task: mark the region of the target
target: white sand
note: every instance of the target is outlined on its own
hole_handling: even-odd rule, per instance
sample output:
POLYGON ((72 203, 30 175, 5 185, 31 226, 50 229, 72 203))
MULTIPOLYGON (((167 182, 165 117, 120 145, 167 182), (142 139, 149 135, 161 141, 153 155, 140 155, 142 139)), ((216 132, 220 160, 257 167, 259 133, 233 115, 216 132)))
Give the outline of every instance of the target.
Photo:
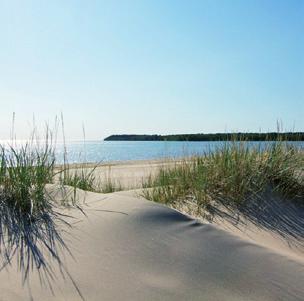
MULTIPOLYGON (((178 160, 168 160, 143 160, 135 161, 117 162, 113 162, 101 164, 97 166, 94 171, 94 175, 96 178, 96 180, 105 183, 109 179, 111 179, 112 183, 124 189, 133 189, 142 187, 143 181, 147 180, 150 175, 155 175, 160 168, 165 167, 173 166, 182 162, 178 160)), ((79 164, 72 164, 70 171, 72 173, 78 170, 79 164)), ((91 171, 95 166, 94 164, 87 164, 87 172, 91 171)))
POLYGON ((52 266, 53 277, 49 284, 43 283, 43 268, 38 269, 34 267, 23 286, 21 279, 21 273, 17 268, 17 257, 21 250, 17 250, 10 265, 0 272, 0 300, 81 300, 81 296, 86 300, 233 300, 304 300, 304 263, 301 251, 289 250, 286 243, 274 233, 264 229, 259 237, 259 230, 253 238, 243 229, 250 227, 254 229, 255 225, 249 224, 240 230, 226 219, 215 220, 216 226, 200 222, 169 208, 156 204, 135 196, 133 191, 125 191, 109 194, 86 193, 78 191, 79 202, 84 204, 85 216, 77 209, 65 210, 61 212, 72 217, 64 219, 72 223, 72 227, 61 225, 62 237, 71 253, 66 250, 59 251, 61 272, 56 261, 49 256, 50 252, 43 248, 46 262, 52 266), (267 245, 261 238, 266 234, 267 245), (52 284, 53 292, 49 289, 52 284))

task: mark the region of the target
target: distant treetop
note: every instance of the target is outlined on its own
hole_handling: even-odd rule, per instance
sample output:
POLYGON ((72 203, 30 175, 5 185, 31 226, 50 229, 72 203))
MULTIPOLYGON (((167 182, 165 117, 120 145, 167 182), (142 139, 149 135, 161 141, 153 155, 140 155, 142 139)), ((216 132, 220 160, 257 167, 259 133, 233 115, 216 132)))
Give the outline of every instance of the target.
POLYGON ((186 134, 164 135, 142 135, 130 134, 116 135, 112 135, 104 139, 104 141, 214 141, 237 140, 260 141, 278 140, 297 141, 304 141, 304 132, 286 132, 252 133, 240 133, 221 133, 205 134, 201 133, 197 134, 186 134))

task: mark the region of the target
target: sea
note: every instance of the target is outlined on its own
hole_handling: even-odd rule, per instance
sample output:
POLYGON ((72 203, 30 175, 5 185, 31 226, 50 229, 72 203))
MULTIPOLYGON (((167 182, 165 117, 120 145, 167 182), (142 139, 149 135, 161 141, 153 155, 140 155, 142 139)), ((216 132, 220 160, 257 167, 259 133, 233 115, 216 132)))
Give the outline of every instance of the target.
MULTIPOLYGON (((224 146, 226 142, 220 141, 189 142, 179 141, 111 141, 96 140, 92 141, 76 141, 56 142, 55 147, 56 164, 62 164, 64 161, 64 155, 65 153, 68 163, 97 163, 120 162, 139 160, 172 159, 176 159, 184 157, 188 157, 196 155, 200 155, 212 152, 224 146)), ((262 149, 275 142, 253 142, 255 141, 246 143, 250 148, 258 148, 262 149)), ((304 141, 298 142, 288 142, 288 144, 293 145, 304 150, 304 141)), ((26 143, 24 140, 14 140, 14 147, 20 147, 26 143)), ((7 140, 0 140, 0 145, 4 145, 8 147, 13 144, 7 140)), ((41 142, 39 146, 43 146, 43 142, 41 142)))
MULTIPOLYGON (((174 142, 160 141, 85 141, 70 141, 65 143, 67 158, 69 163, 79 163, 83 162, 102 163, 121 161, 148 160, 171 158, 177 159, 175 158, 187 157, 195 155, 199 155, 214 151, 222 147, 226 143, 222 141, 211 142, 207 141, 201 142, 186 142, 178 141, 174 142)), ((56 157, 59 164, 63 162, 64 146, 62 143, 57 143, 56 148, 56 157)), ((249 147, 256 147, 262 149, 268 146, 271 142, 248 142, 249 147)), ((304 142, 287 142, 290 144, 302 149, 304 149, 304 142)))

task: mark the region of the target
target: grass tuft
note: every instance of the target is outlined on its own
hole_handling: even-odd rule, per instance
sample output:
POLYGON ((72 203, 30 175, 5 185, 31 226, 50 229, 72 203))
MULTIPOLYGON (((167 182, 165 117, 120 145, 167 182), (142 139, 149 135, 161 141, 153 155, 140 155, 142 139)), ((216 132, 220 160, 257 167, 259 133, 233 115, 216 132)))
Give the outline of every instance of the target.
POLYGON ((60 182, 62 185, 66 185, 71 186, 75 189, 78 188, 87 191, 97 192, 98 190, 97 186, 96 185, 96 181, 94 172, 97 166, 97 164, 95 167, 88 171, 84 164, 80 167, 73 171, 71 169, 67 164, 64 169, 60 171, 60 182))
POLYGON ((143 196, 150 200, 166 204, 178 208, 182 205, 195 206, 198 210, 205 209, 216 200, 230 206, 240 206, 258 198, 269 188, 285 197, 302 202, 304 201, 304 184, 303 180, 304 170, 304 156, 303 151, 282 141, 270 142, 267 147, 253 147, 246 141, 223 142, 223 145, 214 151, 205 153, 204 155, 186 159, 170 168, 162 168, 154 178, 150 177, 143 185, 143 196))
POLYGON ((122 186, 118 183, 114 183, 109 175, 104 181, 100 177, 96 177, 95 169, 100 165, 97 164, 92 167, 88 167, 86 163, 83 163, 74 168, 67 164, 59 171, 59 181, 61 185, 65 185, 72 186, 76 192, 77 187, 78 188, 86 191, 102 193, 110 193, 122 190, 122 186))
POLYGON ((45 195, 45 185, 52 182, 54 171, 55 158, 54 153, 54 149, 46 142, 42 148, 27 144, 18 148, 11 146, 8 147, 0 146, 0 201, 25 218, 29 218, 31 219, 42 212, 48 210, 50 206, 49 200, 45 195))
POLYGON ((55 155, 51 137, 48 130, 46 137, 43 143, 39 140, 34 138, 24 145, 20 146, 13 141, 11 145, 0 145, 0 250, 2 269, 11 263, 12 257, 16 257, 23 281, 27 279, 31 270, 36 268, 41 278, 50 283, 53 276, 51 265, 47 259, 48 255, 61 267, 61 261, 59 255, 59 251, 67 248, 58 230, 58 224, 63 223, 68 226, 68 223, 62 219, 62 215, 56 209, 63 204, 56 203, 51 196, 47 193, 46 185, 53 182, 55 162, 55 155))

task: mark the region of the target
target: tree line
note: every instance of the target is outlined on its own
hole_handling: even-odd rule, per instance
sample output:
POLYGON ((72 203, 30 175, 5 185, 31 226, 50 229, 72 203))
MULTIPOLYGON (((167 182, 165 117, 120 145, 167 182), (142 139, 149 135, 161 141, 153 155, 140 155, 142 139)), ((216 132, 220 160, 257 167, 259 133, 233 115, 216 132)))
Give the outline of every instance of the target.
POLYGON ((104 139, 106 141, 223 141, 236 140, 259 141, 273 141, 277 140, 296 141, 304 141, 304 132, 280 132, 258 133, 218 133, 206 134, 202 133, 194 134, 185 134, 163 135, 138 135, 134 134, 112 135, 104 139))

